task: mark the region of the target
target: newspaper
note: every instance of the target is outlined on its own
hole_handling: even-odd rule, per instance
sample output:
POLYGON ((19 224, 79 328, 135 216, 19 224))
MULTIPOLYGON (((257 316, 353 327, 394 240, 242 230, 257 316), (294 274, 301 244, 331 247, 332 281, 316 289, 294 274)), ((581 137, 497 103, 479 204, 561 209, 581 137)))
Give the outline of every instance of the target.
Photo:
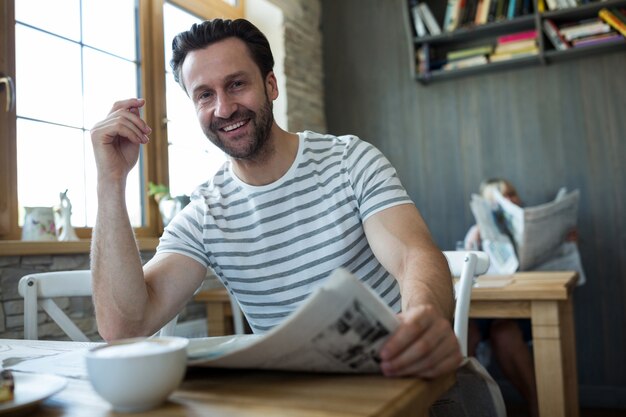
POLYGON ((474 215, 477 224, 479 228, 482 242, 482 250, 486 252, 490 259, 490 265, 488 273, 505 274, 510 274, 516 271, 519 266, 519 262, 515 252, 515 248, 511 240, 504 229, 502 223, 497 223, 494 214, 495 207, 485 199, 476 194, 473 194, 470 203, 470 207, 474 215))
POLYGON ((507 274, 520 270, 524 271, 535 270, 576 270, 579 274, 579 285, 586 281, 576 244, 564 241, 566 234, 576 228, 580 194, 578 190, 567 192, 566 188, 561 188, 553 201, 536 206, 523 208, 516 205, 497 192, 493 192, 498 206, 494 207, 488 201, 477 195, 473 195, 470 205, 481 233, 483 248, 490 256, 493 267, 493 272, 507 274))
POLYGON ((266 369, 321 372, 380 373, 379 354, 383 344, 399 325, 399 321, 395 314, 376 293, 344 269, 336 269, 326 283, 309 297, 305 303, 284 322, 264 335, 240 335, 212 338, 191 339, 187 350, 189 366, 266 369))

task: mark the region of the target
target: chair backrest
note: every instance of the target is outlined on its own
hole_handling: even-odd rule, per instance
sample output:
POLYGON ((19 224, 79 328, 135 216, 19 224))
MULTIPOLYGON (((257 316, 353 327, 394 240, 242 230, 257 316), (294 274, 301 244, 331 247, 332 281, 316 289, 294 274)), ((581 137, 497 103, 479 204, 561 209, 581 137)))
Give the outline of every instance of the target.
POLYGON ((469 313, 471 294, 474 278, 479 275, 486 273, 489 267, 489 258, 486 253, 478 251, 445 251, 443 252, 447 259, 452 275, 460 278, 456 287, 456 303, 454 317, 454 330, 460 345, 463 356, 467 358, 467 340, 469 313))
MULTIPOLYGON (((38 340, 38 327, 37 314, 38 304, 46 312, 73 341, 89 341, 89 339, 55 302, 53 298, 62 297, 83 297, 92 295, 91 272, 87 269, 77 271, 59 271, 38 273, 27 275, 21 278, 18 285, 18 292, 24 299, 24 339, 38 340)), ((160 330, 159 335, 166 336, 173 335, 177 319, 177 316, 160 330)))

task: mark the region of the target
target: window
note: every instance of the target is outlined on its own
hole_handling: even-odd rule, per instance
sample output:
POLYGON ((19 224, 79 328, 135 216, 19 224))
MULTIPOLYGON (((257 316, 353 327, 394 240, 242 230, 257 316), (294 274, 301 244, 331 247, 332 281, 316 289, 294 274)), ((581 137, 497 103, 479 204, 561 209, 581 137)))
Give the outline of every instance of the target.
POLYGON ((204 137, 190 109, 191 103, 169 74, 169 50, 173 36, 195 21, 219 16, 232 18, 243 17, 243 1, 211 0, 173 0, 165 2, 150 0, 8 0, 7 7, 0 8, 0 79, 14 79, 16 105, 7 112, 4 105, 10 94, 9 82, 0 84, 0 189, 0 239, 19 239, 23 206, 53 206, 59 203, 59 193, 67 190, 72 203, 72 222, 81 238, 88 238, 95 220, 96 204, 96 179, 89 130, 97 121, 105 117, 115 100, 135 96, 147 98, 143 116, 153 129, 150 145, 142 147, 140 161, 129 177, 127 187, 127 203, 131 220, 138 237, 157 236, 160 231, 156 205, 146 194, 148 181, 170 184, 173 195, 190 193, 189 184, 197 184, 207 178, 224 157, 204 137), (168 160, 174 166, 191 162, 207 166, 207 171, 192 173, 197 177, 190 177, 187 170, 168 168, 168 160), (168 133, 173 140, 168 144, 168 133))
POLYGON ((195 116, 195 110, 192 102, 175 80, 169 64, 172 56, 171 51, 171 41, 176 34, 190 27, 193 23, 197 23, 202 20, 183 9, 166 2, 164 9, 164 25, 166 84, 168 155, 168 172, 170 192, 173 196, 182 195, 189 195, 195 186, 200 184, 212 176, 224 162, 226 158, 222 151, 210 142, 203 133, 195 116), (193 166, 193 170, 183 168, 193 166))

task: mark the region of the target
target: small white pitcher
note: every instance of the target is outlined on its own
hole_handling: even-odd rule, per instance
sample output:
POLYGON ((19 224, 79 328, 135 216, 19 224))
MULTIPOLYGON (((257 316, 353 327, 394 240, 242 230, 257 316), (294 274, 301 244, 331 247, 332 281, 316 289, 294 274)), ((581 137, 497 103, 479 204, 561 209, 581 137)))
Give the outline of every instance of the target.
POLYGON ((55 223, 54 212, 52 207, 24 207, 25 213, 24 224, 22 230, 22 240, 35 241, 57 241, 57 235, 55 223))

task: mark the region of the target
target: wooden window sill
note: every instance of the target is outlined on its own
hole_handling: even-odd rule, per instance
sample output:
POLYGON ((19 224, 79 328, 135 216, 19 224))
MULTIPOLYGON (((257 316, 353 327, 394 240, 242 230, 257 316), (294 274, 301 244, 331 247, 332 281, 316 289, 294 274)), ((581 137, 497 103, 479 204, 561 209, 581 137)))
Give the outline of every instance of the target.
MULTIPOLYGON (((89 253, 91 241, 88 239, 82 239, 78 241, 64 242, 54 242, 24 241, 14 240, 0 241, 0 256, 44 255, 73 254, 89 253)), ((159 240, 158 238, 137 238, 138 248, 143 251, 151 251, 155 250, 159 240)))

